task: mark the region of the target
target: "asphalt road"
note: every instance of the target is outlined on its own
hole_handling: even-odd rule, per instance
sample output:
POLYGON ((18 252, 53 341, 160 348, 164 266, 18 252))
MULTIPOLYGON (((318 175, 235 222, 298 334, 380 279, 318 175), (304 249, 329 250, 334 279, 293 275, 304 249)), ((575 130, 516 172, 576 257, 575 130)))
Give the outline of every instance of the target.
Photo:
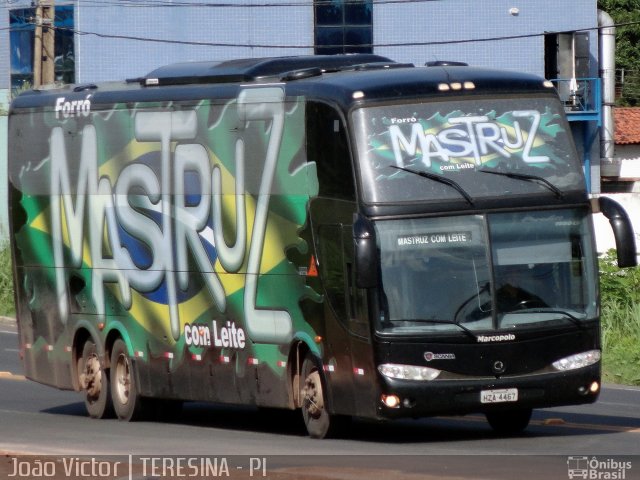
POLYGON ((127 423, 114 420, 93 420, 87 417, 79 393, 61 391, 24 379, 17 349, 17 336, 11 323, 0 321, 0 452, 12 454, 67 455, 138 455, 159 456, 180 455, 233 456, 241 461, 255 457, 267 457, 276 472, 284 478, 301 478, 313 473, 313 478, 537 478, 568 478, 568 468, 579 459, 598 460, 598 476, 589 478, 640 478, 640 389, 606 385, 597 404, 535 411, 530 427, 523 434, 514 438, 501 438, 495 435, 481 415, 378 423, 356 420, 345 438, 316 441, 307 437, 298 414, 294 412, 271 411, 197 403, 187 405, 179 418, 172 423, 147 422, 127 423), (621 464, 624 468, 624 476, 612 477, 613 470, 621 464))

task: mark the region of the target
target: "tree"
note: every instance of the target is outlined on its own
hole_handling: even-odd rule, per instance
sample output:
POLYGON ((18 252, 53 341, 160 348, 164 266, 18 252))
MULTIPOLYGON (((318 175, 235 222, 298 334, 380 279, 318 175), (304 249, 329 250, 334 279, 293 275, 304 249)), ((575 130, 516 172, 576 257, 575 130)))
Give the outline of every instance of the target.
POLYGON ((616 69, 624 71, 624 83, 618 103, 622 105, 640 105, 640 50, 638 46, 640 42, 640 0, 598 0, 598 8, 608 13, 617 25, 616 30, 616 69), (631 25, 623 25, 629 23, 631 25))

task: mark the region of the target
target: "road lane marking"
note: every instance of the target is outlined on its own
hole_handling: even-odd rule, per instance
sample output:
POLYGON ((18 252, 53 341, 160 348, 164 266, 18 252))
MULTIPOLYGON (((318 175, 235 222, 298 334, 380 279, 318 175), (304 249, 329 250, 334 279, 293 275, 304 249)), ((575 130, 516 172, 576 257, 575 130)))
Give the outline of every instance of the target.
POLYGON ((0 330, 0 334, 6 334, 17 335, 17 332, 14 331, 0 330))
MULTIPOLYGON (((548 418, 539 420, 531 420, 529 424, 544 427, 550 427, 565 428, 585 430, 593 430, 636 434, 640 432, 640 427, 608 425, 597 424, 577 423, 568 422, 561 418, 557 417, 548 418)), ((484 416, 471 415, 463 417, 435 417, 444 420, 457 420, 475 422, 485 422, 486 420, 484 416)))
POLYGON ((624 385, 614 385, 610 384, 605 386, 605 388, 610 390, 629 391, 636 392, 640 392, 640 386, 624 385))
POLYGON ((27 378, 23 375, 13 374, 12 372, 4 371, 0 371, 0 379, 5 379, 23 381, 27 378))

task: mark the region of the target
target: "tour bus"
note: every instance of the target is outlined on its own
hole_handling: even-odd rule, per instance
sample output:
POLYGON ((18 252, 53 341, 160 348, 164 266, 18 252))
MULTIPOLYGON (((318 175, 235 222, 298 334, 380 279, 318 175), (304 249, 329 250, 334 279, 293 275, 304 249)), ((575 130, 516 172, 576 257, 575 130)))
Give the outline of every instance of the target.
POLYGON ((300 410, 310 436, 321 438, 333 433, 351 417, 382 419, 484 413, 495 431, 510 435, 527 427, 532 409, 595 402, 600 389, 601 350, 597 260, 591 214, 602 211, 614 227, 620 266, 635 265, 635 245, 628 215, 610 198, 590 199, 563 106, 550 82, 531 75, 442 63, 420 66, 397 63, 378 55, 279 57, 173 64, 119 83, 69 85, 23 93, 12 103, 9 121, 9 202, 19 343, 28 379, 82 393, 90 417, 132 420, 148 414, 175 413, 185 400, 300 410))

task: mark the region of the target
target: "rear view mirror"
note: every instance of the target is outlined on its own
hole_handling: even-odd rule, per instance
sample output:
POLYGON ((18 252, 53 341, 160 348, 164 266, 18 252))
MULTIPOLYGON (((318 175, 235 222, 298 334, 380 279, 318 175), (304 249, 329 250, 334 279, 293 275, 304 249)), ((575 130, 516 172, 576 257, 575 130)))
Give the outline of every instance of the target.
POLYGON ((378 282, 377 251, 375 231, 372 223, 367 219, 361 215, 357 215, 353 227, 353 233, 355 256, 356 280, 356 286, 359 288, 373 288, 377 286, 378 282))
POLYGON ((618 266, 621 268, 637 266, 637 259, 636 252, 635 237, 632 225, 627 213, 623 207, 617 202, 607 197, 599 197, 599 209, 609 221, 613 231, 616 243, 618 266))

